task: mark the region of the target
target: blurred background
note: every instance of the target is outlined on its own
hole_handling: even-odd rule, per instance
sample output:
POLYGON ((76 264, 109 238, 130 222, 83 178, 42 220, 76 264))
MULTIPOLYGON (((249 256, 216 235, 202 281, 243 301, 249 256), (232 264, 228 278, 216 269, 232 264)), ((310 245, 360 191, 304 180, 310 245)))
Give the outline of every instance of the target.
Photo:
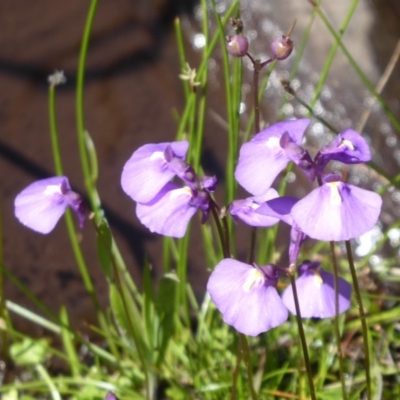
MULTIPOLYGON (((90 2, 86 0, 55 1, 47 0, 16 0, 0 3, 0 150, 1 208, 5 265, 52 310, 58 312, 60 304, 66 304, 77 325, 94 320, 91 302, 82 285, 63 222, 48 236, 37 234, 19 224, 13 214, 13 202, 16 195, 31 182, 54 174, 49 134, 47 77, 57 69, 65 72, 67 83, 57 89, 57 116, 65 172, 76 191, 84 193, 76 133, 75 102, 76 70, 82 33, 90 2)), ((183 110, 183 91, 179 77, 180 69, 173 27, 174 17, 180 16, 186 39, 186 49, 190 66, 196 68, 205 41, 199 26, 203 17, 195 0, 100 0, 91 37, 86 73, 85 102, 86 127, 95 143, 100 166, 98 187, 107 217, 130 270, 140 286, 140 268, 146 256, 154 267, 155 279, 161 271, 162 239, 139 224, 134 213, 134 204, 123 192, 119 183, 122 167, 135 149, 146 143, 174 140, 177 126, 176 113, 183 110)), ((339 49, 315 111, 340 130, 356 126, 365 109, 371 109, 371 114, 364 131, 373 148, 375 162, 392 176, 399 172, 400 156, 398 135, 339 49)), ((400 38, 400 3, 396 0, 360 1, 343 39, 351 53, 373 84, 377 84, 400 38)), ((306 0, 242 1, 241 13, 252 54, 263 59, 268 57, 270 42, 288 29, 295 18, 297 23, 293 36, 295 49, 312 18, 312 8, 306 0)), ((209 65, 208 107, 203 159, 207 172, 216 174, 223 183, 226 142, 224 91, 220 70, 221 56, 217 50, 209 65)), ((292 83, 300 97, 310 101, 333 40, 324 25, 315 19, 299 70, 292 83)), ((292 98, 284 107, 282 116, 278 112, 285 95, 279 80, 287 79, 295 57, 279 64, 272 75, 262 103, 262 124, 269 124, 283 118, 302 117, 307 113, 292 98)), ((97 260, 93 228, 89 222, 82 231, 82 245, 97 290, 106 305, 107 299, 106 285, 97 260)), ((196 244, 188 259, 190 277, 199 298, 203 293, 208 275, 202 261, 202 249, 196 244)), ((400 117, 400 68, 397 64, 382 95, 396 116, 400 117)), ((322 1, 322 9, 338 30, 352 2, 346 0, 333 2, 322 1)), ((400 191, 393 189, 388 195, 381 223, 387 226, 400 216, 400 191)), ((251 104, 251 65, 244 59, 245 72, 241 112, 245 121, 251 104)), ((315 121, 308 134, 308 143, 311 147, 319 145, 334 137, 319 123, 315 121)), ((351 177, 364 186, 377 188, 384 183, 364 169, 360 170, 351 177)), ((7 298, 35 309, 8 280, 5 288, 7 298)), ((295 173, 290 178, 289 190, 298 195, 304 194, 295 173)), ((223 15, 230 1, 216 1, 219 14, 223 15)), ((393 248, 398 252, 399 232, 394 234, 393 248)), ((223 184, 216 195, 223 200, 223 184)), ((195 229, 192 243, 197 242, 195 229)), ((210 20, 212 30, 216 21, 210 20)))

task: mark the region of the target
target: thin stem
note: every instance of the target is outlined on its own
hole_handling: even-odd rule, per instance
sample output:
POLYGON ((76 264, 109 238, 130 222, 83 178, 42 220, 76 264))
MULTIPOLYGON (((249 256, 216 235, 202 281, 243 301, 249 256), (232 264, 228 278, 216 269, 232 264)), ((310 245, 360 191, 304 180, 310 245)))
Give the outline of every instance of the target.
POLYGON ((122 303, 124 310, 125 315, 129 325, 129 328, 140 362, 142 365, 145 378, 146 388, 146 399, 150 400, 150 383, 149 374, 146 362, 139 342, 135 325, 132 320, 132 314, 127 302, 126 295, 126 286, 123 280, 120 275, 121 271, 117 268, 114 262, 113 264, 117 286, 120 288, 120 294, 122 303))
POLYGON ((245 364, 247 369, 248 385, 250 389, 251 398, 254 400, 257 400, 257 395, 254 388, 253 380, 252 367, 250 359, 250 354, 249 347, 248 345, 246 336, 242 334, 239 334, 239 341, 244 357, 245 364))
POLYGON ((225 234, 226 252, 229 258, 231 256, 230 241, 230 229, 226 215, 225 214, 222 218, 221 216, 222 223, 224 230, 225 234))
MULTIPOLYGON (((259 133, 261 129, 260 128, 260 121, 259 98, 259 73, 261 69, 261 64, 260 60, 253 58, 249 53, 245 54, 248 56, 252 63, 254 68, 253 78, 253 82, 254 114, 254 120, 255 134, 259 133)), ((252 228, 250 245, 249 262, 251 264, 253 264, 255 256, 255 252, 257 239, 257 228, 252 228)))
MULTIPOLYGON (((106 325, 105 319, 95 292, 93 284, 78 240, 77 234, 70 211, 68 209, 65 215, 66 226, 73 251, 82 279, 84 283, 85 289, 91 298, 96 311, 99 322, 103 321, 102 325, 106 325)), ((49 120, 52 152, 56 174, 60 176, 64 174, 61 157, 61 151, 59 143, 59 137, 57 128, 56 115, 55 90, 55 85, 50 84, 49 89, 49 120)))
POLYGON ((77 74, 76 99, 76 109, 77 127, 79 151, 85 183, 91 204, 92 209, 95 214, 97 223, 101 218, 100 202, 92 180, 88 155, 86 147, 84 114, 84 98, 83 94, 84 86, 84 78, 89 41, 92 26, 95 14, 98 4, 98 0, 92 0, 90 6, 84 29, 80 51, 77 74))
POLYGON ((330 244, 331 255, 333 267, 334 275, 334 280, 335 302, 335 308, 334 329, 336 338, 339 363, 340 383, 341 381, 342 396, 343 400, 346 400, 347 398, 346 388, 344 378, 344 361, 341 343, 341 337, 339 325, 339 283, 338 268, 333 241, 331 241, 330 244))
POLYGON ((368 331, 366 319, 366 316, 363 305, 355 267, 353 257, 350 241, 348 240, 345 242, 348 260, 353 283, 354 290, 356 298, 357 306, 359 310, 360 317, 364 344, 365 362, 367 394, 367 399, 372 400, 371 382, 370 365, 370 361, 368 339, 368 331))
POLYGON ((290 280, 293 293, 294 301, 296 312, 296 319, 298 327, 299 334, 302 347, 303 355, 307 373, 309 386, 310 394, 312 400, 316 400, 316 396, 314 384, 312 374, 310 362, 305 334, 304 329, 302 322, 300 308, 299 304, 295 279, 293 274, 289 273, 290 280))
POLYGON ((225 258, 231 257, 230 256, 230 254, 225 234, 222 226, 221 221, 219 214, 217 205, 212 200, 211 205, 211 210, 217 229, 220 240, 223 253, 225 258))
POLYGON ((61 153, 59 144, 57 127, 56 118, 55 92, 55 85, 50 84, 49 89, 48 103, 49 111, 49 121, 51 140, 52 149, 52 153, 54 161, 55 171, 57 175, 63 175, 63 170, 61 158, 61 153))
MULTIPOLYGON (((8 317, 6 307, 6 302, 4 294, 4 277, 3 268, 0 268, 0 316, 3 320, 8 326, 8 317)), ((1 359, 7 363, 9 359, 9 355, 8 336, 7 329, 1 329, 1 348, 0 355, 1 359)), ((1 209, 2 211, 1 197, 0 200, 0 263, 3 264, 3 245, 2 234, 3 230, 2 226, 2 214, 1 209)))
POLYGON ((240 342, 240 336, 239 339, 237 352, 235 370, 234 368, 232 379, 232 384, 230 400, 236 400, 237 394, 237 382, 239 374, 239 369, 242 358, 242 354, 240 342))
POLYGON ((255 254, 256 246, 257 232, 257 228, 253 227, 251 230, 250 248, 249 257, 249 262, 248 262, 251 266, 255 261, 255 254))

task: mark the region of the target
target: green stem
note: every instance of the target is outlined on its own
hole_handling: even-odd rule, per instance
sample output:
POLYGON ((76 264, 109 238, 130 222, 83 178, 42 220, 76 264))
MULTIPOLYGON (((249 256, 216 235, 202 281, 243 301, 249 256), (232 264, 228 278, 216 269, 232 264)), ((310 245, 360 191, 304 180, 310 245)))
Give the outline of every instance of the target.
POLYGON ((127 288, 124 281, 120 276, 121 272, 113 262, 113 264, 117 286, 120 288, 120 295, 125 315, 129 325, 130 335, 133 339, 138 356, 143 369, 145 379, 146 395, 145 399, 150 400, 151 398, 151 392, 149 374, 146 362, 142 352, 141 345, 139 341, 135 325, 132 320, 132 313, 128 305, 126 289, 127 288))
MULTIPOLYGON (((175 34, 178 51, 179 58, 181 70, 184 70, 186 67, 186 59, 182 30, 181 25, 179 17, 176 17, 174 21, 175 34)), ((183 80, 183 85, 185 97, 186 102, 187 101, 189 96, 189 83, 187 80, 183 80)))
POLYGON ((339 362, 339 369, 341 386, 342 394, 342 399, 347 400, 347 396, 345 383, 344 376, 344 361, 341 343, 341 337, 339 323, 339 284, 338 267, 335 253, 334 248, 334 243, 332 240, 330 243, 330 248, 333 267, 334 275, 334 280, 335 302, 335 309, 334 328, 337 345, 338 358, 339 362))
MULTIPOLYGON (((76 231, 70 211, 66 211, 65 218, 69 237, 73 251, 85 288, 92 300, 99 322, 103 320, 104 322, 104 317, 98 300, 94 288, 90 275, 81 250, 76 231)), ((59 137, 57 128, 56 117, 55 90, 55 86, 50 84, 49 91, 49 120, 52 151, 56 174, 60 176, 64 175, 63 171, 59 141, 59 137)))
POLYGON ((348 260, 353 283, 357 306, 359 310, 361 325, 362 329, 362 333, 364 344, 366 379, 367 399, 372 400, 371 382, 370 365, 370 361, 368 339, 368 329, 367 325, 366 316, 363 305, 359 286, 355 267, 353 257, 350 241, 348 240, 345 242, 348 260))
POLYGON ((95 214, 97 223, 101 219, 100 210, 100 202, 96 193, 93 182, 91 178, 90 165, 86 147, 84 113, 84 98, 83 94, 84 88, 84 78, 89 41, 92 26, 95 14, 98 4, 98 0, 92 0, 90 6, 84 29, 80 51, 77 74, 76 99, 76 109, 77 127, 79 151, 81 160, 85 183, 91 204, 91 207, 95 214))
POLYGON ((380 94, 377 91, 374 86, 365 74, 361 69, 346 47, 343 43, 340 36, 336 31, 326 16, 318 5, 314 3, 314 8, 317 13, 329 31, 336 41, 351 65, 365 86, 370 92, 377 100, 380 104, 386 115, 396 129, 396 134, 400 135, 400 123, 380 94))
POLYGON ((239 338, 238 346, 237 350, 236 363, 232 378, 232 383, 230 399, 232 400, 236 400, 237 396, 237 384, 239 373, 240 364, 242 359, 242 354, 240 342, 240 335, 239 338))
MULTIPOLYGON (((337 51, 339 45, 338 41, 335 41, 331 48, 327 57, 323 68, 320 74, 320 77, 315 89, 313 97, 310 103, 311 108, 313 109, 316 103, 319 98, 331 67, 337 51)), ((352 17, 357 6, 359 0, 353 0, 349 10, 347 13, 345 18, 338 32, 338 37, 341 39, 346 31, 352 17)))
MULTIPOLYGON (((85 24, 83 36, 80 51, 77 74, 76 97, 76 108, 77 130, 78 143, 80 156, 86 189, 89 197, 91 208, 95 215, 94 220, 98 226, 103 217, 103 211, 101 208, 101 201, 95 185, 95 175, 91 169, 90 160, 87 145, 87 132, 85 131, 84 112, 84 98, 83 94, 84 88, 84 78, 89 41, 92 26, 95 14, 98 4, 98 0, 92 0, 85 24)), ((124 275, 126 281, 131 292, 135 295, 135 299, 140 303, 140 296, 131 276, 128 271, 114 239, 112 237, 112 251, 117 265, 124 275)))
POLYGON ((252 366, 250 358, 250 353, 248 344, 246 336, 242 334, 239 334, 239 341, 244 357, 243 356, 247 370, 248 384, 248 385, 250 389, 250 392, 252 400, 257 400, 257 395, 254 388, 252 369, 252 366))
POLYGON ((63 170, 61 158, 61 154, 58 136, 58 133, 56 119, 56 115, 55 92, 55 86, 51 84, 49 87, 48 105, 49 109, 49 118, 50 132, 51 138, 52 152, 56 174, 60 176, 63 175, 63 170))
POLYGON ((298 327, 299 334, 302 347, 303 355, 307 373, 309 386, 310 394, 312 400, 316 400, 316 396, 314 384, 312 374, 310 362, 305 334, 304 329, 302 322, 300 309, 297 292, 296 284, 294 276, 290 271, 289 275, 294 298, 294 302, 296 311, 296 319, 298 327))

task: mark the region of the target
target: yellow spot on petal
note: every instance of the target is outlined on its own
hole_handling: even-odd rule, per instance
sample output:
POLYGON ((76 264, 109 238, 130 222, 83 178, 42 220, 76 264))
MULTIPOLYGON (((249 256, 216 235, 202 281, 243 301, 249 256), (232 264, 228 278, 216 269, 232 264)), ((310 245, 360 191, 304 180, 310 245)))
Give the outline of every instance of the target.
POLYGON ((174 198, 179 196, 186 195, 191 196, 192 194, 191 189, 187 186, 185 186, 185 187, 172 190, 170 193, 171 198, 174 198))
POLYGON ((61 186, 63 186, 60 184, 58 185, 48 185, 44 191, 44 195, 49 196, 51 196, 55 194, 62 194, 61 186))
POLYGON ((342 141, 341 139, 340 145, 343 146, 341 145, 345 146, 351 150, 355 150, 355 148, 352 142, 348 140, 344 139, 342 141))
POLYGON ((254 286, 259 284, 263 282, 265 278, 262 272, 255 268, 252 268, 248 273, 246 280, 243 285, 243 290, 246 292, 250 292, 254 286))
POLYGON ((315 276, 314 277, 315 282, 320 286, 323 284, 323 281, 320 275, 319 271, 314 269, 314 270, 311 271, 313 272, 315 276))
POLYGON ((339 184, 342 182, 328 182, 327 184, 331 190, 331 204, 333 205, 340 206, 342 202, 342 199, 339 190, 339 184))

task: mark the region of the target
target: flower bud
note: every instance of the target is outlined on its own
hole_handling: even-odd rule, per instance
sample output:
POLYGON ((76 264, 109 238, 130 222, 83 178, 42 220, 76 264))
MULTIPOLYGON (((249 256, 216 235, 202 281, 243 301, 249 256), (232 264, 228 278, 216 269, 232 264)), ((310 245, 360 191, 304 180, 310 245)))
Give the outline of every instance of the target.
POLYGON ((287 59, 290 55, 293 49, 293 43, 291 39, 287 36, 283 35, 281 37, 273 41, 271 45, 271 50, 273 58, 277 60, 283 60, 287 59))
POLYGON ((235 57, 241 57, 245 56, 248 50, 249 43, 247 38, 244 36, 240 34, 235 34, 237 35, 230 36, 226 38, 227 42, 227 49, 230 55, 234 56, 235 57))

